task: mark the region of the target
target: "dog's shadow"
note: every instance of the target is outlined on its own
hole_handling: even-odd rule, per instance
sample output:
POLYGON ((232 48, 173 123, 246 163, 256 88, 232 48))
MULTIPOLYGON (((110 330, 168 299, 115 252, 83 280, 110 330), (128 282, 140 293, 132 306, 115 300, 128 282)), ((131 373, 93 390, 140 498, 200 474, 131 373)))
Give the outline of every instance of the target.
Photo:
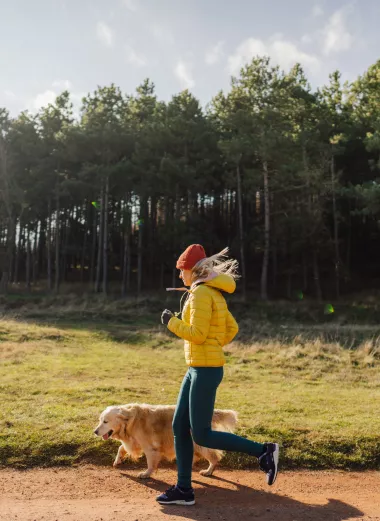
MULTIPOLYGON (((303 520, 309 519, 314 520, 343 521, 349 519, 360 518, 364 516, 363 512, 351 505, 336 499, 327 499, 325 504, 319 505, 304 503, 286 496, 254 489, 217 476, 208 477, 209 482, 193 480, 193 484, 200 485, 200 488, 196 487, 196 505, 189 507, 170 505, 164 506, 160 505, 165 514, 200 521, 206 521, 215 519, 222 520, 236 520, 250 518, 259 518, 263 521, 276 520, 286 521, 303 520), (228 488, 217 485, 224 482, 228 488)), ((160 493, 168 488, 168 484, 153 477, 143 481, 128 473, 123 471, 121 475, 139 484, 150 488, 160 493)))

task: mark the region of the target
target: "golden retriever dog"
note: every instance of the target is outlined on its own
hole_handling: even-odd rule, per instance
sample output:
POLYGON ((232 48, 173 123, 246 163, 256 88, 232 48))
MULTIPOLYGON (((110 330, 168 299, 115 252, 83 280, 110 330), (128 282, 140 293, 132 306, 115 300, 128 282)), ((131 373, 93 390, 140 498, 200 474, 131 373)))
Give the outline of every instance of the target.
MULTIPOLYGON (((135 461, 145 453, 148 466, 147 470, 139 474, 140 479, 149 478, 156 469, 163 458, 172 461, 175 457, 174 441, 172 427, 175 406, 162 405, 134 404, 119 406, 109 406, 100 415, 99 424, 93 432, 105 440, 112 438, 121 442, 113 467, 117 467, 128 454, 135 461)), ((202 458, 209 462, 209 467, 199 473, 205 476, 211 476, 217 464, 223 456, 223 451, 207 448, 194 444, 194 463, 202 458)), ((213 430, 228 432, 233 432, 237 422, 237 413, 232 410, 220 410, 216 409, 213 416, 212 425, 213 430)))

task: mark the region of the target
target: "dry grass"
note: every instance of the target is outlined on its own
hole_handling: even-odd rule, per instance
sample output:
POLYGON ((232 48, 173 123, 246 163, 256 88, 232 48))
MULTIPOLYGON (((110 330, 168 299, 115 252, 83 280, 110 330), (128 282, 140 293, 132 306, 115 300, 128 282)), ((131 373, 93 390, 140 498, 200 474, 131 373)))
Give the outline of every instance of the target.
MULTIPOLYGON (((92 430, 102 409, 107 405, 127 402, 174 403, 185 368, 181 342, 154 323, 153 317, 138 314, 122 323, 100 321, 97 317, 89 322, 72 318, 71 313, 51 324, 39 323, 34 320, 2 320, 0 326, 0 464, 16 466, 70 464, 84 460, 110 464, 116 448, 115 443, 105 443, 93 437, 92 430)), ((224 381, 218 393, 217 406, 237 409, 240 417, 240 433, 262 441, 277 439, 283 444, 283 464, 287 466, 373 468, 380 464, 380 365, 379 340, 376 335, 362 342, 352 341, 357 348, 344 347, 339 341, 327 342, 316 331, 313 336, 310 331, 281 339, 281 328, 272 331, 273 338, 250 339, 243 329, 242 340, 228 346, 224 381)), ((237 467, 253 463, 243 456, 230 453, 225 460, 226 464, 237 467)))

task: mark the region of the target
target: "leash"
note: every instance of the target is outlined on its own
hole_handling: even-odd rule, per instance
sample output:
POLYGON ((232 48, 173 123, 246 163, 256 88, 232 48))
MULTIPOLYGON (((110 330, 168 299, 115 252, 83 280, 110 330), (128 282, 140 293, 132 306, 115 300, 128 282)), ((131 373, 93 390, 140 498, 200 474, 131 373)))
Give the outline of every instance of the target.
POLYGON ((187 296, 187 298, 189 297, 190 293, 190 291, 185 287, 181 287, 183 288, 166 288, 166 291, 180 291, 184 292, 180 300, 180 311, 174 313, 174 316, 178 318, 181 314, 182 316, 182 302, 184 297, 187 296))

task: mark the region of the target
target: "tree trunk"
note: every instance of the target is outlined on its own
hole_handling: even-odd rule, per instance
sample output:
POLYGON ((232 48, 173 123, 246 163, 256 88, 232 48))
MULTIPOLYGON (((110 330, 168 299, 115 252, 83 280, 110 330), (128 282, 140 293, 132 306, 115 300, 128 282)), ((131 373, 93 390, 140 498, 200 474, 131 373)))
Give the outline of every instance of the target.
POLYGON ((52 218, 51 201, 51 197, 49 197, 48 202, 48 207, 47 230, 47 236, 46 240, 47 250, 47 272, 48 286, 48 290, 51 291, 52 289, 52 274, 51 251, 51 226, 52 218))
POLYGON ((140 209, 139 218, 140 216, 138 227, 138 265, 137 269, 138 273, 137 288, 137 292, 138 298, 141 294, 142 286, 142 272, 143 264, 142 266, 143 244, 143 235, 145 207, 146 202, 144 197, 140 197, 140 209))
POLYGON ((38 262, 37 279, 37 283, 41 277, 41 269, 44 274, 46 270, 46 247, 47 225, 47 218, 40 221, 40 228, 38 244, 38 262))
POLYGON ((264 161, 263 164, 264 193, 265 218, 264 231, 264 253, 262 265, 261 284, 261 296, 262 300, 268 300, 267 286, 268 270, 270 247, 270 219, 269 186, 268 166, 266 161, 264 161))
POLYGON ((313 272, 315 288, 316 295, 318 302, 322 302, 322 294, 320 282, 319 267, 318 262, 318 258, 315 248, 313 251, 313 272))
POLYGON ((122 293, 122 296, 125 297, 130 289, 130 242, 131 222, 128 203, 129 203, 129 198, 127 195, 125 207, 126 206, 124 214, 124 224, 125 228, 124 233, 124 243, 123 266, 122 293))
MULTIPOLYGON (((183 238, 179 236, 179 223, 180 221, 181 207, 180 188, 177 182, 175 189, 175 198, 174 203, 173 222, 172 226, 173 236, 172 249, 173 253, 172 276, 172 287, 176 287, 176 276, 177 278, 176 261, 180 250, 184 249, 182 244, 183 238)), ((201 213, 204 218, 205 212, 204 197, 202 194, 201 199, 201 213)))
POLYGON ((26 242, 26 277, 25 275, 26 287, 27 291, 30 292, 31 286, 30 275, 31 269, 31 257, 30 236, 30 228, 28 225, 27 229, 26 242))
POLYGON ((157 211, 157 199, 154 195, 150 199, 150 215, 149 224, 150 222, 149 231, 149 235, 148 244, 150 245, 149 266, 149 277, 151 288, 155 287, 155 276, 156 257, 155 253, 156 239, 156 233, 157 211))
POLYGON ((103 245, 104 211, 104 187, 102 183, 100 202, 100 215, 99 232, 98 237, 99 235, 98 246, 97 259, 96 272, 95 291, 100 293, 100 280, 102 264, 102 249, 103 245))
POLYGON ((171 285, 173 288, 176 287, 176 277, 177 273, 176 266, 177 257, 175 253, 173 256, 173 260, 172 277, 172 285, 171 285))
POLYGON ((190 189, 188 189, 187 192, 186 211, 186 222, 188 222, 191 215, 192 207, 192 194, 190 189))
POLYGON ((107 293, 108 277, 108 210, 109 188, 109 176, 107 175, 105 182, 104 205, 104 221, 103 244, 103 285, 102 290, 104 295, 108 294, 107 293))
MULTIPOLYGON (((312 234, 308 241, 309 246, 312 256, 313 274, 315 289, 316 296, 318 301, 321 302, 322 300, 322 294, 320 282, 317 250, 315 244, 315 239, 312 234)), ((313 220, 312 195, 311 191, 310 174, 307 152, 305 143, 303 143, 303 162, 307 185, 307 191, 308 211, 310 222, 314 221, 313 220)), ((303 291, 306 291, 306 287, 304 287, 303 291)), ((307 270, 307 264, 306 267, 307 270)))
POLYGON ((130 268, 131 264, 130 245, 130 233, 128 228, 124 234, 124 244, 123 267, 123 278, 121 294, 124 298, 130 290, 130 274, 131 270, 130 268))
POLYGON ((346 263, 345 267, 346 275, 346 281, 350 279, 351 277, 351 255, 352 233, 352 223, 351 212, 351 208, 349 205, 349 212, 348 210, 349 219, 347 229, 346 250, 346 263))
POLYGON ((35 285, 38 277, 39 259, 39 250, 38 246, 40 234, 39 227, 43 225, 38 222, 37 223, 34 240, 34 245, 32 255, 32 263, 33 267, 32 274, 32 281, 33 285, 35 285))
POLYGON ((65 282, 67 281, 67 265, 68 249, 70 230, 70 223, 71 221, 70 216, 71 212, 70 208, 63 211, 64 219, 63 218, 64 225, 64 231, 62 241, 63 239, 63 244, 62 267, 62 277, 65 282))
POLYGON ((16 228, 15 224, 15 220, 11 214, 8 218, 7 238, 6 247, 6 257, 5 257, 2 275, 0 283, 0 294, 6 294, 8 291, 8 285, 11 278, 13 261, 15 245, 15 232, 16 228))
POLYGON ((242 199, 241 184, 241 178, 240 167, 238 163, 236 170, 237 172, 237 189, 238 203, 239 225, 239 230, 240 252, 241 267, 242 275, 242 280, 243 298, 245 301, 246 295, 246 273, 245 266, 244 243, 243 217, 242 199))
POLYGON ((6 294, 8 290, 9 276, 9 272, 4 271, 3 270, 2 275, 0 282, 0 294, 6 294))
POLYGON ((90 273, 90 277, 89 279, 91 283, 94 283, 95 267, 96 252, 97 238, 97 227, 98 215, 95 207, 92 206, 93 225, 92 230, 92 236, 91 257, 90 273))
POLYGON ((334 238, 335 260, 335 281, 336 297, 339 298, 340 294, 340 257, 339 253, 338 232, 339 232, 338 227, 339 226, 337 213, 336 202, 335 179, 335 161, 334 154, 332 151, 331 166, 331 171, 332 193, 333 210, 334 232, 334 238))
POLYGON ((126 291, 129 293, 131 289, 131 262, 132 257, 131 252, 131 225, 132 227, 131 222, 130 220, 129 229, 129 240, 128 244, 129 244, 128 250, 127 261, 127 265, 126 284, 126 291))
MULTIPOLYGON (((12 217, 10 220, 8 236, 8 248, 9 270, 9 276, 8 281, 14 280, 13 279, 14 261, 16 245, 16 220, 12 217)), ((7 284, 5 290, 7 292, 7 284)))
POLYGON ((303 280, 302 291, 305 292, 307 291, 308 287, 308 266, 307 257, 305 252, 303 252, 302 256, 303 280))
POLYGON ((202 221, 205 219, 205 209, 204 200, 204 196, 205 195, 201 194, 200 199, 200 213, 202 221))
POLYGON ((287 297, 290 301, 292 298, 292 290, 293 286, 292 282, 293 278, 292 268, 291 267, 287 275, 287 297))
MULTIPOLYGON (((10 188, 10 173, 8 169, 8 159, 7 146, 5 140, 4 141, 2 132, 0 129, 0 196, 2 200, 2 208, 4 205, 8 221, 8 233, 12 226, 13 217, 12 206, 12 200, 10 188)), ((9 267, 11 258, 9 254, 11 246, 9 239, 11 239, 7 233, 6 255, 2 269, 2 276, 0 282, 0 294, 6 293, 8 289, 9 277, 9 267)))
POLYGON ((277 282, 277 272, 278 268, 277 255, 277 245, 276 234, 274 234, 272 257, 272 287, 274 292, 276 292, 277 282))
POLYGON ((80 279, 81 277, 81 282, 83 285, 84 279, 84 275, 86 259, 86 253, 88 237, 88 229, 90 225, 90 211, 88 210, 83 212, 84 219, 85 217, 84 232, 84 236, 82 249, 81 256, 81 263, 80 261, 81 268, 81 272, 80 279))
POLYGON ((164 263, 165 262, 161 261, 160 268, 160 289, 164 289, 165 286, 164 281, 164 263))
POLYGON ((56 198, 56 219, 55 242, 55 293, 58 293, 59 289, 60 277, 60 202, 59 185, 59 181, 57 178, 56 187, 56 192, 55 196, 56 198))
POLYGON ((19 224, 19 228, 18 243, 16 249, 15 263, 14 280, 15 284, 18 284, 19 280, 19 268, 20 258, 22 246, 22 236, 23 232, 22 227, 22 222, 20 217, 19 224))
POLYGON ((193 201, 192 216, 195 217, 198 215, 199 208, 198 207, 198 193, 194 193, 192 201, 193 201))

